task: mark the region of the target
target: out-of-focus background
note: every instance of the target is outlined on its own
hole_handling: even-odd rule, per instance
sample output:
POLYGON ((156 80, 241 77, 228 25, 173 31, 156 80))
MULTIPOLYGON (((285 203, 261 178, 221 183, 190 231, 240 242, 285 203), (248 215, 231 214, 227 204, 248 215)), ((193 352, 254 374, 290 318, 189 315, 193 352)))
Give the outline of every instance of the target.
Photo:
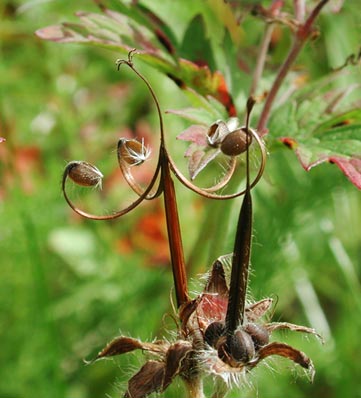
MULTIPOLYGON (((89 360, 112 338, 121 333, 147 340, 160 338, 175 326, 164 314, 172 314, 170 299, 172 280, 161 200, 145 203, 119 220, 104 222, 84 220, 74 214, 64 201, 61 192, 61 176, 67 161, 82 159, 97 164, 106 176, 102 194, 91 189, 83 201, 95 212, 110 211, 122 204, 128 188, 121 182, 116 160, 116 146, 118 138, 136 133, 150 138, 157 127, 154 109, 144 85, 129 72, 117 73, 115 65, 117 54, 106 50, 72 44, 68 45, 42 41, 33 34, 38 28, 65 21, 76 21, 74 14, 77 10, 98 11, 92 1, 1 1, 0 7, 0 137, 7 138, 0 146, 0 398, 95 398, 120 396, 127 379, 142 364, 142 354, 102 361, 86 366, 83 359, 89 360)), ((316 398, 361 397, 360 335, 361 317, 360 259, 361 255, 361 206, 360 193, 333 164, 323 164, 306 174, 291 151, 280 149, 269 156, 265 177, 255 191, 255 220, 250 291, 255 300, 270 296, 278 299, 273 319, 315 327, 325 337, 324 345, 314 338, 291 332, 275 333, 274 339, 286 342, 306 352, 316 365, 316 375, 312 384, 298 367, 283 359, 275 358, 252 372, 245 386, 231 393, 229 397, 312 397, 316 398)), ((176 183, 186 256, 192 259, 192 290, 199 291, 202 286, 196 275, 206 271, 216 257, 231 251, 235 225, 229 227, 231 231, 217 231, 217 218, 211 226, 211 234, 219 234, 218 247, 209 247, 203 227, 206 219, 222 216, 222 202, 206 202, 176 183)), ((187 102, 175 84, 150 68, 140 65, 154 86, 164 109, 182 107, 187 102)), ((360 11, 357 2, 352 2, 342 15, 342 34, 360 45, 361 29, 350 16, 360 11)), ((170 142, 187 126, 187 122, 168 114, 165 120, 170 142)), ((333 22, 322 20, 327 29, 337 31, 338 24, 336 15, 333 22)), ((164 396, 180 397, 176 384, 164 396)), ((240 200, 226 206, 236 216, 240 200)), ((181 160, 186 146, 182 144, 177 153, 181 160)), ((338 60, 340 65, 350 51, 345 50, 338 60)), ((314 59, 314 72, 323 67, 314 59)), ((357 51, 349 43, 346 48, 357 51)))

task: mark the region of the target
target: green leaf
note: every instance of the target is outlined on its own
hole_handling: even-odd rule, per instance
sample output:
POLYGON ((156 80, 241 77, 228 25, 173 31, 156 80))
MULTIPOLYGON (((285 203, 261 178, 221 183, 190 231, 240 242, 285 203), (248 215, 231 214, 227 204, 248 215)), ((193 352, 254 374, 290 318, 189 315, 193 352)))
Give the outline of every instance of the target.
POLYGON ((353 89, 359 85, 354 82, 360 79, 360 71, 352 71, 347 73, 334 73, 300 90, 293 97, 277 108, 273 114, 269 125, 270 135, 294 150, 304 169, 308 171, 313 167, 327 161, 336 164, 351 182, 361 190, 361 110, 357 101, 357 96, 360 92, 353 89))
POLYGON ((40 38, 61 43, 77 43, 103 47, 125 55, 135 47, 141 59, 148 64, 169 77, 182 89, 191 88, 195 90, 201 95, 214 97, 226 107, 229 116, 235 116, 235 110, 233 101, 230 95, 223 75, 218 71, 212 72, 210 66, 215 67, 210 46, 203 32, 204 26, 196 18, 191 24, 183 42, 183 47, 177 49, 177 43, 170 27, 163 21, 146 8, 138 5, 126 6, 118 4, 116 12, 101 6, 103 14, 81 12, 77 13, 80 23, 65 23, 40 29, 35 33, 40 38), (178 56, 178 52, 183 52, 185 56, 196 57, 200 55, 201 49, 198 44, 191 45, 191 38, 194 34, 198 38, 192 42, 197 43, 199 37, 202 37, 201 44, 206 45, 208 49, 202 63, 200 64, 178 56))
POLYGON ((191 22, 184 36, 182 44, 179 50, 179 55, 183 58, 191 60, 196 64, 200 66, 208 66, 213 72, 216 68, 209 39, 205 35, 205 26, 204 21, 201 15, 197 15, 191 22))

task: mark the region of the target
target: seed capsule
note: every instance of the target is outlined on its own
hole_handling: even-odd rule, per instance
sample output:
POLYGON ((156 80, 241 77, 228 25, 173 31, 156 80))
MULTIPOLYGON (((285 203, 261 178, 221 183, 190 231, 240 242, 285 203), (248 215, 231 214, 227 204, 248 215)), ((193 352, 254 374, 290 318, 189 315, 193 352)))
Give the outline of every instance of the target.
POLYGON ((231 156, 237 156, 246 151, 248 147, 252 141, 252 136, 250 133, 248 136, 248 143, 247 140, 247 131, 245 128, 241 128, 234 131, 225 136, 221 144, 220 148, 222 152, 226 155, 231 156))
POLYGON ((83 161, 71 161, 66 167, 64 174, 69 176, 69 178, 79 185, 89 187, 94 186, 92 187, 97 187, 101 188, 103 175, 98 168, 91 164, 87 162, 83 161))
POLYGON ((248 333, 251 337, 254 343, 256 349, 265 345, 269 343, 269 333, 266 328, 260 325, 254 323, 250 323, 244 326, 244 331, 248 333))
POLYGON ((229 342, 229 350, 231 355, 235 361, 245 363, 252 359, 255 354, 255 349, 254 344, 251 337, 248 333, 243 330, 236 330, 234 334, 230 337, 229 342))
POLYGON ((120 139, 118 143, 118 147, 117 151, 118 157, 119 162, 124 162, 131 166, 141 165, 145 160, 147 160, 150 154, 150 149, 144 145, 144 140, 141 142, 135 139, 120 139))
POLYGON ((211 147, 215 148, 219 147, 221 143, 224 138, 230 131, 226 123, 220 120, 210 126, 207 133, 207 139, 208 143, 211 147))

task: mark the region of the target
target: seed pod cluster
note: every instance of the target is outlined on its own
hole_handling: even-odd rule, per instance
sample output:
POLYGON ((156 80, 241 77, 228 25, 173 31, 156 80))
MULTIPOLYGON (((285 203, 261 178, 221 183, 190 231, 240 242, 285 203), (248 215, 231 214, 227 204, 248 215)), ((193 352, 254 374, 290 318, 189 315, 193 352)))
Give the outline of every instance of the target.
POLYGON ((248 323, 236 330, 232 335, 228 336, 225 335, 225 326, 223 322, 217 322, 219 321, 209 324, 205 331, 204 336, 206 343, 216 349, 220 358, 224 361, 234 364, 245 364, 250 361, 255 357, 258 350, 269 343, 269 333, 266 328, 258 324, 252 323, 248 323))
POLYGON ((240 127, 230 130, 230 126, 236 127, 233 120, 227 124, 222 121, 218 121, 210 126, 207 133, 207 137, 208 145, 214 148, 220 148, 223 154, 230 156, 237 156, 245 152, 251 143, 252 141, 252 134, 247 132, 246 127, 240 127))
POLYGON ((66 175, 74 182, 79 185, 87 187, 100 187, 101 189, 103 175, 97 167, 87 162, 83 161, 72 161, 65 167, 64 175, 66 175))

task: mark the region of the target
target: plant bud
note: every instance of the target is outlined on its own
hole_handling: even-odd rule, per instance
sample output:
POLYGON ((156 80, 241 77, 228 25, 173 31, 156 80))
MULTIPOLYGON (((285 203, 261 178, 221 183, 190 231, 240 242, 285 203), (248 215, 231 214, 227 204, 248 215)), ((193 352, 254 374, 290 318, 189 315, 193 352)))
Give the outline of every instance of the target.
POLYGON ((73 181, 77 184, 82 186, 91 187, 91 186, 96 187, 100 187, 101 189, 103 175, 98 168, 91 164, 84 161, 71 161, 66 167, 65 172, 69 177, 73 181))
POLYGON ((250 361, 254 357, 255 353, 255 349, 254 344, 251 337, 248 333, 243 330, 236 330, 234 334, 230 337, 229 342, 229 352, 232 357, 235 361, 245 363, 250 361))
POLYGON ((245 152, 252 141, 252 136, 250 133, 248 136, 248 143, 247 140, 247 133, 245 128, 240 128, 226 135, 221 144, 220 148, 223 154, 230 156, 237 156, 245 152))
POLYGON ((119 162, 124 162, 131 166, 141 165, 145 160, 147 160, 150 154, 150 150, 144 144, 144 140, 141 142, 135 139, 120 139, 118 143, 118 147, 117 151, 118 157, 119 162))

